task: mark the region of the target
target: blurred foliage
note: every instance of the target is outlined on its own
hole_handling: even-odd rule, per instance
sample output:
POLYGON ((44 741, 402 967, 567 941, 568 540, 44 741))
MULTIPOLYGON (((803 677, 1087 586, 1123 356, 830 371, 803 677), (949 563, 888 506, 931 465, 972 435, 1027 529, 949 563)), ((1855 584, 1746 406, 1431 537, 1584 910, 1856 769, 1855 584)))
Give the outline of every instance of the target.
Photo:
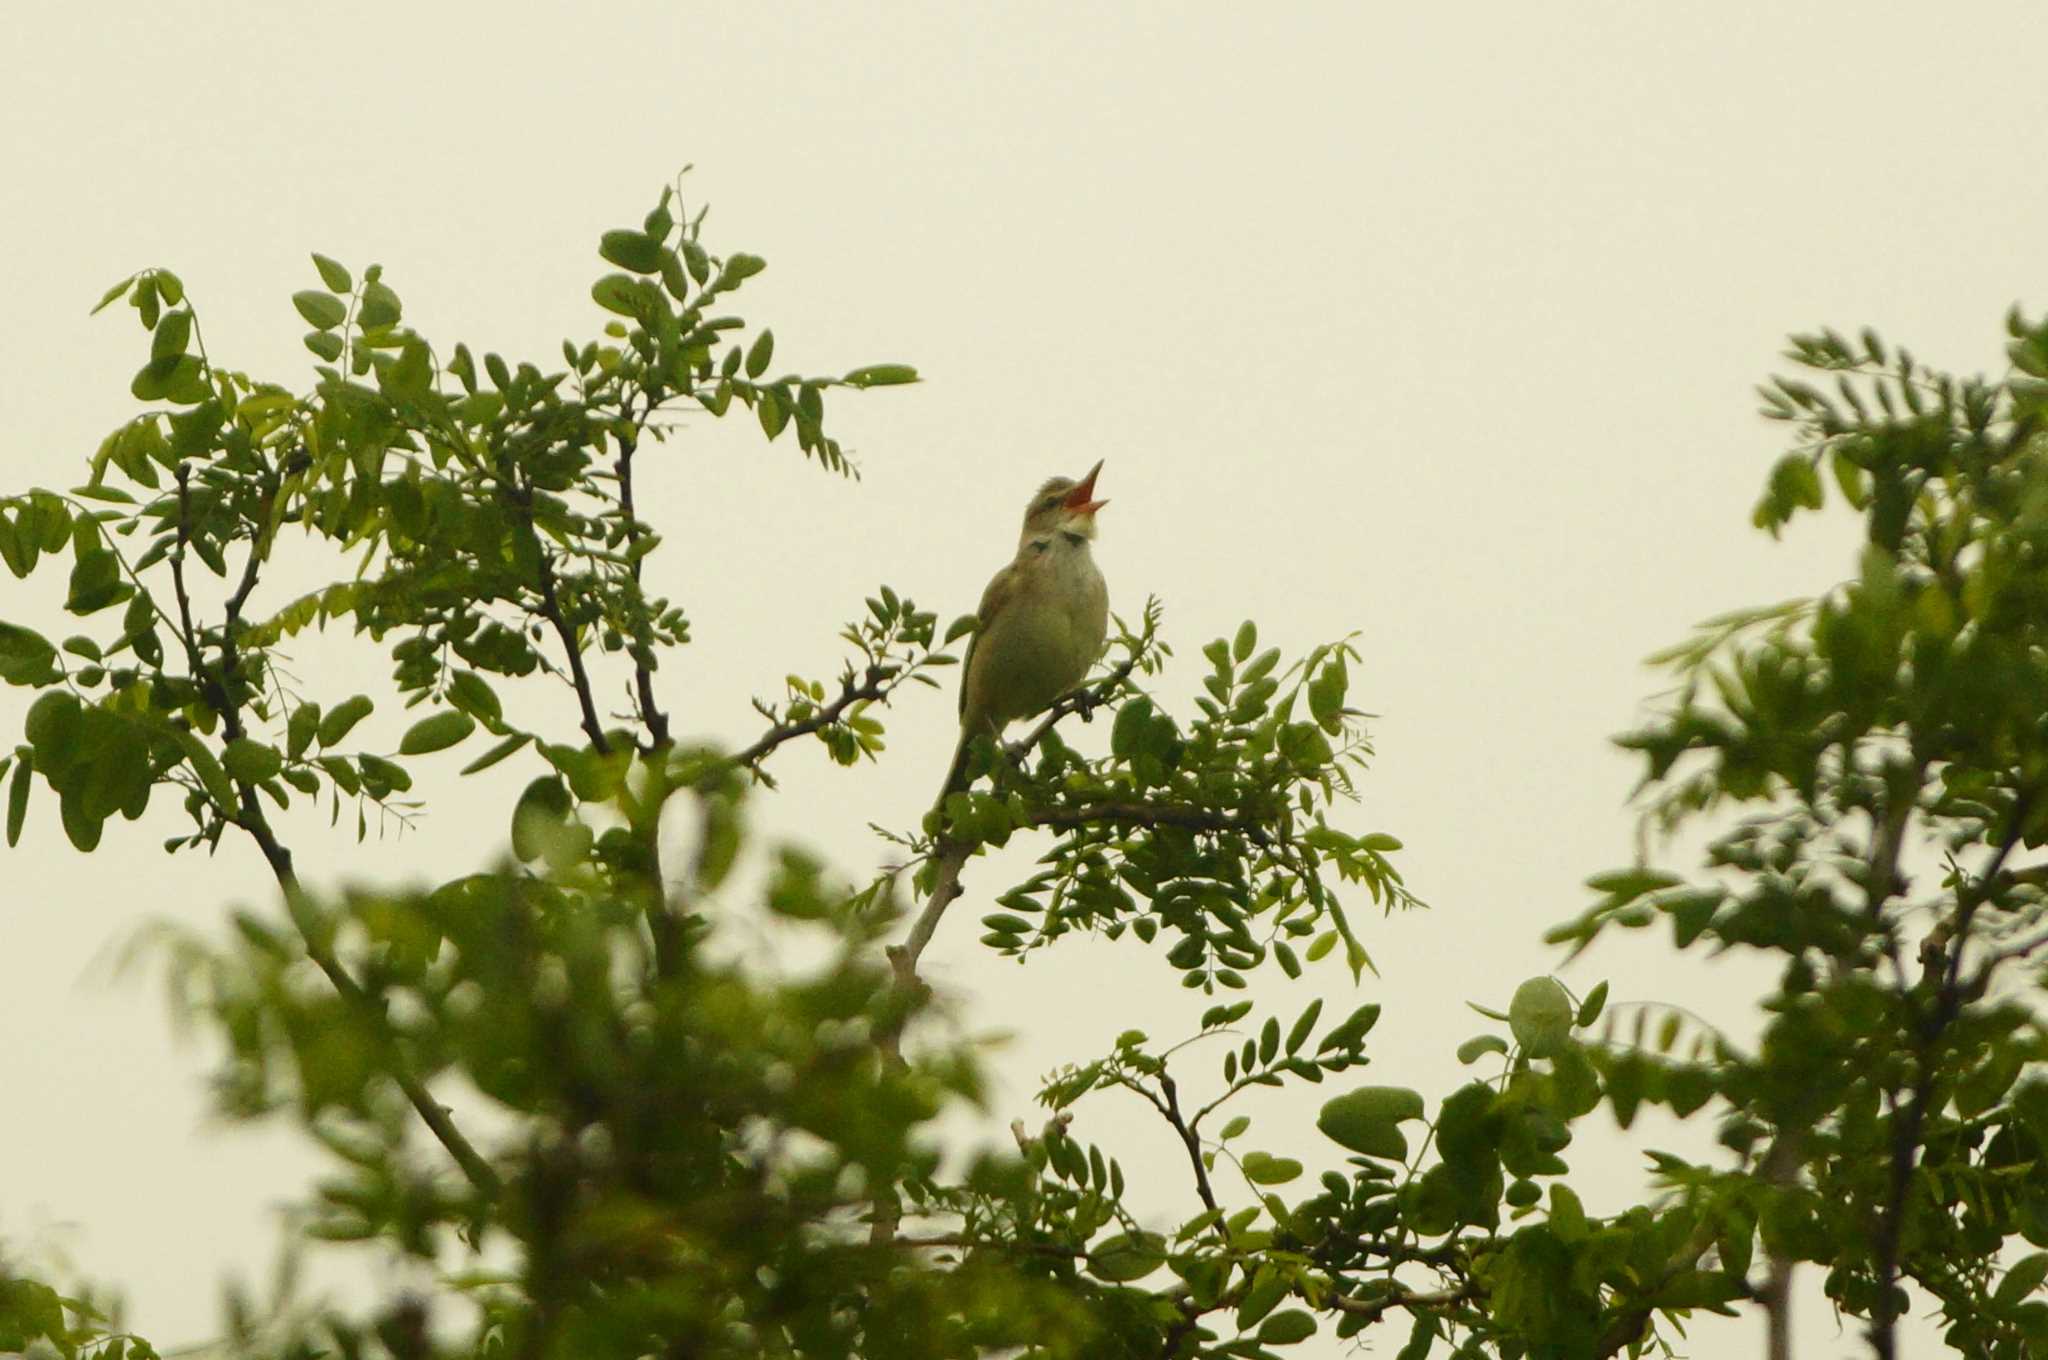
MULTIPOLYGON (((1591 877, 1592 906, 1552 937, 1579 952, 1608 932, 1670 922, 1677 949, 1765 951, 1781 965, 1754 1052, 1685 1011, 1531 978, 1455 1050, 1475 1078, 1443 1095, 1361 1080, 1381 1006, 1280 1005, 1284 981, 1327 959, 1361 982, 1372 967, 1354 907, 1412 907, 1388 834, 1344 825, 1372 746, 1352 695, 1353 638, 1287 658, 1250 624, 1202 648, 1201 695, 1179 714, 1146 687, 1171 661, 1156 600, 1120 629, 1098 671, 1007 748, 977 744, 966 785, 895 840, 907 869, 852 885, 798 845, 760 845, 747 820, 782 749, 814 740, 841 766, 883 758, 890 704, 949 665, 964 632, 883 585, 842 633, 848 659, 828 679, 790 673, 739 750, 676 737, 656 682, 689 641, 688 613, 644 584, 664 537, 636 503, 636 460, 674 436, 681 411, 746 412, 832 473, 854 468, 824 424, 827 393, 915 381, 902 364, 772 378, 777 339, 724 310, 762 260, 712 254, 672 188, 640 223, 601 237, 603 338, 563 345, 559 368, 430 344, 380 270, 313 256, 318 285, 291 298, 318 364, 305 394, 216 365, 179 279, 148 269, 113 287, 150 335, 131 393, 145 406, 100 445, 84 486, 0 498, 0 558, 16 576, 64 562, 77 636, 0 623, 0 680, 34 690, 20 744, 0 759, 10 846, 44 805, 80 851, 166 794, 190 821, 170 851, 248 839, 275 875, 278 904, 233 915, 226 933, 160 929, 178 1009, 221 1043, 215 1095, 230 1118, 294 1123, 329 1159, 298 1224, 300 1244, 367 1243, 433 1285, 351 1311, 230 1293, 222 1352, 266 1356, 1274 1356, 1297 1343, 1372 1335, 1398 1356, 1576 1357, 1668 1353, 1697 1311, 1775 1313, 1803 1262, 1884 1357, 1905 1306, 1936 1305, 1959 1351, 2015 1358, 2047 1348, 2048 1208, 2048 1085, 2038 992, 2048 951, 2048 789, 2048 328, 2011 318, 2011 374, 1958 381, 1869 336, 1803 336, 1764 401, 1798 441, 1770 474, 1755 522, 1774 534, 1836 492, 1868 528, 1853 579, 1818 598, 1726 615, 1662 655, 1678 686, 1622 744, 1643 757, 1645 831, 1707 835, 1706 864, 1690 875, 1643 861, 1591 877), (1021 839, 1038 863, 979 912, 983 946, 1025 961, 1079 931, 1134 939, 1213 1002, 1193 1033, 1159 1041, 1140 1028, 1046 1077, 1043 1125, 990 1148, 939 1121, 986 1107, 978 1054, 934 1027, 917 955, 983 850, 1021 839), (301 884, 272 812, 310 802, 363 836, 418 815, 412 770, 467 744, 465 775, 517 759, 502 841, 475 872, 430 888, 301 884), (1626 1128, 1650 1105, 1719 1130, 1715 1161, 1648 1153, 1660 1184, 1622 1213, 1590 1215, 1569 1181, 1576 1123, 1603 1110, 1626 1128), (388 749, 358 736, 379 700, 293 673, 292 638, 340 619, 388 652, 404 726, 388 749), (1184 1204, 1137 1203, 1124 1170, 1132 1100, 1169 1134, 1184 1204), (297 598, 258 604, 276 552, 309 539, 351 553, 356 571, 297 598), (1314 1129, 1253 1129, 1259 1092, 1300 1082, 1330 1088, 1314 1129), (764 968, 731 940, 766 918, 813 942, 811 966, 764 968), (1087 757, 1061 734, 1102 707, 1111 712, 1104 755, 1087 757)), ((0 1349, 121 1360, 155 1354, 83 1296, 0 1271, 0 1349)))

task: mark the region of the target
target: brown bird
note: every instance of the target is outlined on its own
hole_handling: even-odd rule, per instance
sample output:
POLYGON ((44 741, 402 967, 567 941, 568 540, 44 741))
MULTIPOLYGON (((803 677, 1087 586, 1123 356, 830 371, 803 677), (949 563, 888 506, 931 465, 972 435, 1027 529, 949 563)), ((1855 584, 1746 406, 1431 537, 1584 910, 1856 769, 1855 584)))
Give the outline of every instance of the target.
POLYGON ((1107 634, 1108 602, 1106 585, 1089 549, 1097 531, 1095 514, 1107 501, 1092 499, 1101 461, 1080 480, 1053 477, 1034 494, 1027 507, 1015 559, 989 581, 978 610, 979 625, 967 652, 960 695, 961 735, 939 799, 961 787, 971 742, 982 734, 998 737, 1006 725, 1044 710, 1081 682, 1103 649, 1107 634))

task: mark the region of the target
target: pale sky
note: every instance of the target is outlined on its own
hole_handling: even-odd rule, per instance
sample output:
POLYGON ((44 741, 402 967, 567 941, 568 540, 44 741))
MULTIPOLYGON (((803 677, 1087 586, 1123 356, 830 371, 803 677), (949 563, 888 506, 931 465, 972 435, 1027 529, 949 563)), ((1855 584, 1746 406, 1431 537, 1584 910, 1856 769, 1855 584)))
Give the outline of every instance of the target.
MULTIPOLYGON (((759 730, 747 697, 838 666, 837 626, 884 580, 950 619, 1010 555, 1022 500, 1043 478, 1107 460, 1099 560, 1121 611, 1157 592, 1181 659, 1160 692, 1192 693, 1202 643, 1249 617, 1290 650, 1359 630, 1353 701, 1377 714, 1379 756, 1351 825, 1400 835, 1407 881, 1435 909, 1388 923, 1354 907, 1381 977, 1261 975, 1275 1008, 1383 1002, 1368 1079, 1445 1095, 1467 1076, 1451 1053, 1525 977, 1557 966, 1540 933, 1585 905, 1581 879, 1630 858, 1632 766, 1605 744, 1660 682, 1639 661, 1712 612, 1821 590, 1851 568, 1846 517, 1769 542, 1746 519, 1784 432, 1756 418, 1752 394, 1791 329, 1871 324, 1937 365, 1998 369, 2005 307, 2039 306, 2048 183, 2038 172, 2044 15, 2037 5, 484 5, 220 6, 14 6, 1 59, 0 432, 8 490, 76 485, 147 350, 127 308, 86 317, 106 284, 148 264, 181 274, 217 362, 304 387, 311 371, 288 295, 315 282, 306 252, 383 266, 425 336, 549 363, 562 338, 596 335, 597 235, 636 222, 683 163, 712 248, 767 257, 740 310, 776 331, 778 364, 827 373, 878 360, 916 363, 923 386, 835 397, 830 416, 865 476, 842 483, 747 429, 702 421, 646 465, 642 512, 668 535, 654 576, 690 613, 697 642, 661 672, 678 733, 741 743, 759 730)), ((77 856, 40 787, 23 844, 0 860, 0 1238, 61 1247, 86 1274, 127 1288, 133 1324, 164 1346, 212 1334, 222 1276, 265 1272, 282 1204, 304 1193, 317 1162, 287 1137, 223 1132, 206 1115, 203 1048, 174 1040, 152 978, 106 983, 105 956, 151 918, 216 929, 228 903, 269 901, 253 846, 169 859, 157 847, 183 823, 171 800, 77 856)), ((1098 1056, 1126 1026, 1177 1035, 1204 1004, 1143 950, 1068 943, 1017 968, 979 949, 973 919, 1025 856, 977 866, 926 960, 973 1032, 1014 1031, 987 1137, 1021 1113, 1048 1067, 1098 1056)), ((886 763, 845 772, 811 748, 785 753, 761 820, 863 875, 885 856, 865 822, 910 826, 931 796, 954 737, 952 696, 919 690, 893 715, 886 763)), ((531 769, 459 786, 445 757, 417 834, 355 847, 313 816, 287 825, 305 877, 450 875, 475 865, 531 769)), ((1615 1000, 1671 1000, 1746 1035, 1763 975, 1746 960, 1673 959, 1664 937, 1599 948, 1562 975, 1578 990, 1608 976, 1615 1000)), ((1710 1125, 1610 1136, 1596 1113, 1569 1154, 1590 1209, 1615 1211, 1640 1187, 1644 1146, 1703 1147, 1710 1125)), ((1161 1223, 1193 1198, 1138 1106, 1083 1105, 1079 1134, 1121 1151, 1161 1223)), ((1326 1087, 1248 1107, 1268 1149, 1338 1165, 1310 1122, 1326 1087)), ((60 569, 0 581, 0 616, 64 636, 60 569)), ((1798 1316, 1802 1356, 1863 1354, 1815 1297, 1798 1316)), ((318 656, 382 697, 389 661, 343 642, 318 656)), ((1696 1327, 1693 1355, 1748 1353, 1761 1321, 1696 1327)), ((321 1278, 360 1292, 365 1269, 344 1254, 321 1278)), ((0 731, 17 733, 27 694, 4 692, 0 731)))

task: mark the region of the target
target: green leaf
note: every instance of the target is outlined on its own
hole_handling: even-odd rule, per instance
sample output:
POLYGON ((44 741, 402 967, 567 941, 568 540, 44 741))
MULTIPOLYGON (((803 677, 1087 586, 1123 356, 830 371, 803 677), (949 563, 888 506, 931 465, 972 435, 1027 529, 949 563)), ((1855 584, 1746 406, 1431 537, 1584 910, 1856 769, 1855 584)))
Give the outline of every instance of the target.
POLYGON ((232 786, 222 766, 202 740, 188 729, 174 726, 167 729, 171 738, 179 746, 207 793, 222 812, 232 812, 237 804, 232 786))
POLYGON ((1586 880, 1586 886, 1594 891, 1609 895, 1621 901, 1631 900, 1647 893, 1678 885, 1683 879, 1664 871, 1638 867, 1595 874, 1586 880))
POLYGON ((301 757, 311 745, 321 717, 321 706, 317 703, 300 703, 292 709, 287 726, 287 753, 294 759, 301 757))
POLYGON ((722 268, 715 287, 722 290, 734 287, 744 280, 762 271, 766 266, 765 259, 746 253, 737 253, 727 259, 722 268))
POLYGON ((1315 998, 1301 1014, 1288 1032, 1285 1042, 1285 1053, 1289 1056, 1294 1055, 1306 1041, 1321 1013, 1323 1002, 1321 998, 1315 998))
POLYGON ((102 834, 105 817, 95 816, 86 809, 83 798, 62 795, 60 799, 60 820, 67 835, 74 847, 82 853, 89 853, 96 849, 102 834))
POLYGON ((466 776, 489 768, 507 758, 525 745, 532 737, 526 733, 514 733, 498 743, 464 767, 459 773, 466 776))
POLYGON ((55 648, 37 632, 16 625, 0 622, 0 679, 15 685, 39 686, 53 682, 59 676, 54 664, 55 648))
POLYGON ((358 325, 365 330, 373 329, 394 324, 401 319, 402 307, 399 297, 388 286, 372 278, 365 286, 357 319, 358 325))
POLYGON ((186 354, 154 359, 139 371, 131 383, 131 394, 141 401, 167 400, 179 404, 191 404, 203 399, 207 390, 203 366, 196 356, 186 354))
POLYGON ((276 776, 282 767, 282 760, 278 752, 267 744, 245 737, 230 741, 224 749, 222 763, 228 775, 238 781, 255 784, 276 776))
POLYGON ((108 288, 96 305, 92 309, 90 315, 95 315, 117 300, 125 296, 134 284, 137 276, 131 276, 108 288))
POLYGON ((1365 1086, 1325 1102, 1317 1119, 1318 1129, 1341 1146, 1365 1156, 1404 1163, 1409 1151, 1398 1124, 1423 1118, 1425 1107, 1421 1095, 1408 1087, 1365 1086))
POLYGON ((490 685, 472 671, 458 669, 451 678, 449 692, 451 700, 461 708, 487 723, 497 723, 502 717, 501 703, 490 685))
POLYGON ((1291 1276, 1269 1261, 1258 1267, 1237 1309, 1235 1320, 1240 1330, 1248 1328, 1265 1317, 1291 1292, 1291 1276))
POLYGON ((569 818, 572 805, 571 795, 558 777, 542 776, 532 781, 522 793, 515 806, 512 817, 511 842, 514 855, 525 862, 540 858, 549 835, 569 818))
POLYGON ((310 256, 322 281, 332 293, 347 294, 352 291, 353 285, 350 272, 335 260, 315 252, 310 256))
POLYGON ((767 369, 771 361, 774 349, 774 338, 771 330, 764 329, 755 339, 746 351, 745 365, 746 373, 749 378, 759 378, 767 369))
POLYGON ((789 417, 789 411, 776 392, 771 389, 764 389, 758 394, 757 413, 763 431, 771 441, 785 428, 789 417))
POLYGON ((1575 1016, 1576 1027, 1584 1028, 1594 1023, 1604 1008, 1609 988, 1608 984, 1604 979, 1592 989, 1583 1000, 1575 1016))
POLYGON ((1455 1051, 1459 1063, 1469 1065, 1489 1053, 1507 1054, 1511 1048, 1506 1040, 1497 1034, 1482 1034, 1466 1041, 1455 1051))
POLYGON ((340 300, 330 294, 314 290, 304 290, 293 294, 291 299, 294 306, 305 321, 320 331, 329 331, 341 325, 346 318, 346 307, 340 300))
POLYGON ((399 753, 407 756, 434 753, 457 744, 469 736, 476 728, 476 720, 467 712, 451 710, 434 714, 415 723, 400 739, 399 753))
POLYGON ((303 342, 306 348, 317 356, 331 363, 339 360, 344 350, 344 343, 340 336, 330 333, 315 331, 303 336, 303 342))
POLYGON ((591 297, 601 307, 616 314, 637 319, 643 308, 643 296, 638 281, 627 275, 611 274, 598 279, 592 286, 591 297))
POLYGON ((403 767, 381 757, 365 754, 357 757, 357 763, 365 788, 376 798, 390 792, 403 792, 412 788, 411 776, 403 767))
POLYGON ((2048 1252, 2037 1252, 2018 1261, 2008 1268, 1994 1295, 1994 1301, 2004 1307, 2014 1307, 2035 1294, 2048 1277, 2048 1252))
POLYGON ((17 844, 24 824, 31 782, 32 762, 24 753, 15 766, 9 785, 6 821, 6 842, 10 848, 17 844))
POLYGON ((118 559, 112 551, 102 548, 87 553, 75 562, 71 575, 65 609, 82 616, 126 599, 130 592, 121 580, 118 559))
POLYGON ((1533 1058, 1551 1057, 1568 1043, 1576 1009, 1564 987, 1550 976, 1537 976, 1527 980, 1518 987, 1509 1007, 1508 1019, 1516 1040, 1533 1058))
POLYGON ((660 241, 642 232, 626 230, 606 231, 600 239, 599 254, 608 262, 639 274, 654 274, 660 271, 662 254, 660 241))
POLYGON ((192 329, 192 313, 183 308, 166 313, 161 319, 152 338, 151 354, 153 360, 173 359, 185 353, 192 329))
POLYGON ((920 380, 914 367, 902 364, 881 364, 862 367, 847 373, 842 380, 848 385, 861 388, 914 383, 920 380))
POLYGON ((327 713, 320 723, 318 729, 319 744, 324 748, 331 748, 345 738, 349 731, 373 710, 373 701, 366 696, 358 695, 345 700, 327 713))
POLYGON ((1236 634, 1231 648, 1232 656, 1236 662, 1241 663, 1251 656, 1256 647, 1257 631, 1255 623, 1248 619, 1243 622, 1236 634))
POLYGON ((1164 1241, 1158 1234, 1141 1232, 1113 1236, 1101 1242, 1089 1252, 1087 1268, 1090 1274, 1109 1283, 1129 1283, 1147 1276, 1165 1263, 1164 1241))
POLYGON ((702 287, 710 276, 709 256, 697 242, 691 239, 686 239, 681 242, 681 249, 691 278, 702 287))
POLYGON ((1314 1318, 1307 1310, 1289 1309, 1270 1314, 1261 1324, 1257 1335, 1260 1343, 1270 1345, 1286 1345, 1300 1342, 1314 1335, 1318 1326, 1314 1318))
POLYGON ((1274 1157, 1262 1152, 1247 1152, 1241 1159, 1241 1167, 1246 1178, 1256 1185, 1283 1184, 1299 1177, 1303 1169, 1302 1164, 1294 1159, 1274 1157))

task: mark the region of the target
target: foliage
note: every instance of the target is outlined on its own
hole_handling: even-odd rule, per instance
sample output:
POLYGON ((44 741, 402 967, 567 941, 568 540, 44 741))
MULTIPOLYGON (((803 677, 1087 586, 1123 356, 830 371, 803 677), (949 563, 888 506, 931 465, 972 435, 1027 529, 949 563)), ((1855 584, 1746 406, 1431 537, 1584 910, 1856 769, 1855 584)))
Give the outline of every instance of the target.
MULTIPOLYGON (((1699 875, 1639 863, 1590 878, 1597 902, 1553 937, 1581 951, 1610 931, 1670 921, 1678 949, 1763 950, 1782 961, 1755 1052, 1684 1014, 1532 978, 1457 1053, 1480 1074, 1442 1096, 1361 1080, 1381 1007, 1291 1006, 1252 976, 1340 959, 1355 980, 1372 966, 1350 905, 1413 906, 1385 832, 1349 830, 1341 813, 1371 753, 1343 639, 1289 661, 1246 626, 1204 647, 1203 694, 1179 715, 1144 686, 1170 662, 1156 601, 1120 631, 1100 669, 1007 749, 977 748, 969 783, 897 840, 916 868, 852 885, 797 845, 755 846, 747 818, 782 748, 814 738, 843 766, 883 757, 887 706, 947 665, 963 633, 884 586, 842 634, 850 655, 833 681, 790 675, 753 743, 732 751, 674 736, 655 679, 689 641, 688 614, 643 584, 663 537, 635 506, 635 460, 673 435, 677 409, 745 410, 833 473, 853 465, 824 427, 827 391, 913 382, 901 364, 769 379, 776 341, 721 311, 761 260, 711 254, 672 190, 638 226, 602 236, 604 339, 564 345, 560 369, 431 345, 380 272, 313 257, 320 286, 292 297, 318 364, 307 394, 215 365, 178 278, 149 269, 116 286, 152 337, 131 392, 148 407, 107 437, 83 486, 0 499, 0 557, 16 576, 68 557, 67 611, 95 622, 57 645, 23 623, 0 624, 0 680, 37 690, 8 777, 8 843, 46 800, 81 851, 166 791, 191 821, 168 850, 251 842, 277 879, 278 906, 234 915, 229 933, 163 932, 181 1007, 221 1035, 218 1101, 233 1118, 292 1120, 333 1162, 307 1204, 306 1240, 367 1243, 433 1271, 440 1288, 352 1317, 330 1309, 231 1317, 227 1349, 250 1354, 609 1356, 1271 1356, 1313 1337, 1378 1336, 1402 1355, 1601 1356, 1666 1349, 1693 1313, 1756 1306, 1782 1326, 1793 1271, 1810 1263, 1885 1356, 1911 1286, 1939 1305, 1959 1349, 2014 1358, 2048 1345, 2042 1282, 2048 1249, 2048 1082, 2035 997, 2048 938, 2048 874, 2021 859, 2047 835, 2048 328, 2012 321, 2014 375, 1958 382, 1866 338, 1804 337, 1792 357, 1837 385, 1780 379, 1765 401, 1802 441, 1772 472, 1756 521, 1771 532, 1824 502, 1824 470, 1868 525, 1856 579, 1818 599, 1727 616, 1665 655, 1679 688, 1625 746, 1642 754, 1650 826, 1712 834, 1699 875), (1003 1148, 947 1143, 936 1121, 984 1101, 976 1052, 933 1037, 917 961, 981 850, 1026 839, 1039 866, 980 915, 985 947, 1027 960, 1081 930, 1130 937, 1215 1000, 1193 1034, 1160 1040, 1139 1029, 1047 1078, 1044 1124, 1003 1148), (518 759, 502 847, 479 870, 428 890, 301 884, 271 810, 321 803, 332 818, 413 817, 412 769, 467 744, 465 775, 518 759), (1575 1124, 1603 1110, 1627 1128, 1646 1105, 1717 1128, 1721 1161, 1652 1154, 1662 1187, 1617 1215, 1591 1216, 1570 1184, 1575 1124), (408 724, 390 750, 363 744, 372 695, 313 690, 287 664, 295 635, 339 619, 388 651, 408 724), (1186 1161, 1185 1204, 1134 1203, 1117 1147, 1132 1098, 1160 1120, 1186 1161), (720 936, 751 910, 816 938, 818 965, 774 972, 737 960, 720 936), (259 593, 285 543, 357 554, 355 574, 261 608, 259 593), (1252 1132, 1258 1092, 1299 1082, 1329 1088, 1316 1129, 1252 1132), (1106 755, 1084 756, 1061 725, 1110 707, 1106 755), (533 682, 552 683, 567 717, 527 718, 533 682), (734 869, 751 846, 769 867, 756 889, 734 869)), ((153 1353, 37 1280, 0 1279, 0 1344, 88 1355, 153 1353)))

